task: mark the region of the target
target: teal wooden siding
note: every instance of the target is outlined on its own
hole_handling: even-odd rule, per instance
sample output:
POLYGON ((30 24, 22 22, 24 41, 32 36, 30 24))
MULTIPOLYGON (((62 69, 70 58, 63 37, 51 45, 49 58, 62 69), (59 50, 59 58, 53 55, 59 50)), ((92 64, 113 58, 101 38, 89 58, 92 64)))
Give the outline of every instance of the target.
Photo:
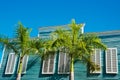
MULTIPOLYGON (((114 31, 112 34, 112 31, 109 35, 107 34, 100 34, 100 38, 102 39, 102 42, 106 44, 108 48, 117 48, 118 64, 118 74, 106 74, 106 71, 105 66, 106 68, 105 61, 105 51, 102 51, 101 56, 101 62, 102 72, 98 74, 97 73, 93 74, 89 73, 89 72, 86 65, 82 64, 81 62, 76 60, 75 64, 74 65, 74 76, 75 80, 120 80, 120 32, 119 30, 119 34, 114 34, 114 31)), ((42 74, 42 63, 43 63, 39 56, 35 55, 30 55, 28 61, 26 73, 22 75, 22 80, 69 80, 69 74, 58 74, 58 58, 59 54, 56 55, 55 66, 55 70, 54 74, 42 74)), ((5 74, 6 65, 7 63, 8 55, 10 51, 6 50, 5 51, 5 52, 2 63, 0 70, 0 80, 15 80, 17 73, 17 71, 18 65, 14 66, 16 67, 14 74, 8 75, 5 74)), ((17 63, 15 64, 18 64, 19 60, 19 58, 17 58, 17 63)))

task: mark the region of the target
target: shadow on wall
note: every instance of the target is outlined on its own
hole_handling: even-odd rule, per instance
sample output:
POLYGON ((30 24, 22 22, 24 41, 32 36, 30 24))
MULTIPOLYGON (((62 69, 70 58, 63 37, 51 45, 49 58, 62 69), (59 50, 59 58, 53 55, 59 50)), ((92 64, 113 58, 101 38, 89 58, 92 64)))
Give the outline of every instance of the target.
POLYGON ((40 56, 36 56, 36 57, 31 59, 31 61, 30 59, 27 66, 27 70, 28 70, 38 62, 39 59, 40 61, 40 56))

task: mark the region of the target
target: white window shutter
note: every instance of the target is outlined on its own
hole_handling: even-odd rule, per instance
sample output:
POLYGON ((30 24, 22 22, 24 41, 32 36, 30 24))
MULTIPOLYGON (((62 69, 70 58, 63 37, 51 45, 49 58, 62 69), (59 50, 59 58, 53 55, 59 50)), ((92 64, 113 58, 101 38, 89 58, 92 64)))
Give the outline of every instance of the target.
POLYGON ((8 57, 7 66, 6 67, 5 74, 13 74, 15 69, 16 60, 17 56, 16 57, 15 53, 10 53, 8 57))
POLYGON ((118 70, 116 69, 118 69, 117 64, 118 64, 117 61, 117 50, 116 49, 112 49, 112 64, 113 72, 116 73, 117 73, 118 70))
POLYGON ((70 68, 70 61, 68 60, 70 60, 67 54, 60 51, 59 53, 59 57, 58 68, 58 73, 61 74, 68 74, 69 72, 69 68, 70 70, 69 66, 70 68))
POLYGON ((69 73, 70 69, 70 59, 68 55, 66 53, 65 56, 66 54, 65 59, 65 73, 69 73))
POLYGON ((112 63, 111 65, 111 59, 112 61, 111 56, 111 50, 109 49, 107 49, 106 54, 106 73, 112 72, 111 67, 112 63))
POLYGON ((42 71, 43 74, 48 72, 49 59, 45 59, 43 62, 43 66, 42 71))
POLYGON ((28 55, 26 55, 23 57, 22 64, 22 74, 26 73, 27 66, 28 60, 28 55))
POLYGON ((97 65, 98 65, 100 69, 98 70, 99 69, 95 69, 95 71, 89 73, 101 73, 101 50, 99 49, 95 49, 94 48, 93 53, 91 57, 92 62, 94 62, 96 66, 97 65))
POLYGON ((58 69, 58 73, 64 73, 64 53, 60 52, 59 54, 59 58, 58 69))
POLYGON ((54 71, 54 65, 55 59, 54 61, 55 55, 50 55, 49 62, 49 66, 48 71, 49 73, 53 73, 54 71))
POLYGON ((118 73, 118 66, 117 53, 117 48, 108 48, 106 51, 106 73, 118 73))
POLYGON ((42 73, 43 74, 53 74, 54 73, 55 63, 55 54, 53 55, 49 55, 49 57, 44 60, 43 60, 42 73))

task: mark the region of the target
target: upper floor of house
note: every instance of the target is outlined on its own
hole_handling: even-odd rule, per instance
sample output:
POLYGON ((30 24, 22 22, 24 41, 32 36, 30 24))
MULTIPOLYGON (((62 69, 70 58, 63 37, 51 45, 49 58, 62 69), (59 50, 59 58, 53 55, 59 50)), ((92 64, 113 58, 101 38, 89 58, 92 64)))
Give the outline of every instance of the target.
MULTIPOLYGON (((95 49, 94 51, 94 55, 92 55, 92 61, 100 66, 100 69, 92 72, 89 70, 88 65, 84 65, 81 61, 76 61, 74 65, 74 75, 75 80, 120 80, 120 30, 116 31, 111 31, 101 32, 97 33, 101 39, 104 44, 107 45, 107 49, 106 51, 98 49, 95 49)), ((24 56, 23 62, 22 79, 23 80, 61 80, 69 80, 69 58, 67 57, 68 55, 63 53, 62 51, 57 51, 55 55, 52 55, 47 58, 48 59, 43 60, 37 55, 28 55, 24 56)), ((7 50, 5 46, 4 47, 1 51, 2 55, 1 61, 0 72, 0 80, 15 80, 17 72, 18 72, 19 56, 15 55, 13 51, 9 50, 7 50)), ((40 30, 39 32, 39 37, 41 36, 44 38, 48 37, 51 32, 55 30, 55 28, 47 28, 47 30, 45 31, 41 29, 40 30), (40 32, 40 31, 44 31, 42 32, 40 32)))

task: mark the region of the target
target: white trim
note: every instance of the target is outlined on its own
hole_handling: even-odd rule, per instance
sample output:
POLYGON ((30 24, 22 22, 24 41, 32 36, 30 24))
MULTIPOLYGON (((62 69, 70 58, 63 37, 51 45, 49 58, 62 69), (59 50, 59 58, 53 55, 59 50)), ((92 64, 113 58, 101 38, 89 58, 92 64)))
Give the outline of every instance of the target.
POLYGON ((1 68, 3 60, 3 59, 5 52, 6 46, 5 44, 2 52, 2 55, 0 64, 0 68, 1 68))
POLYGON ((108 48, 109 51, 110 49, 110 54, 111 62, 110 67, 111 65, 111 71, 107 71, 107 49, 106 52, 106 73, 108 73, 113 74, 113 73, 117 74, 118 73, 118 61, 117 52, 117 48, 108 48), (112 57, 113 59, 112 53, 113 55, 112 51, 113 49, 116 50, 115 57, 116 55, 116 69, 117 71, 115 73, 113 70, 113 63, 114 65, 113 61, 112 57))
POLYGON ((48 60, 47 72, 44 72, 45 60, 43 60, 42 70, 42 74, 54 74, 55 70, 55 64, 56 54, 53 55, 54 57, 53 61, 54 59, 53 65, 53 69, 51 73, 49 68, 50 66, 50 59, 51 55, 49 55, 48 60))
POLYGON ((100 71, 96 70, 92 72, 90 70, 90 73, 101 73, 102 69, 101 68, 101 50, 99 49, 93 49, 94 51, 95 52, 91 55, 94 55, 94 59, 93 63, 94 61, 96 65, 97 63, 98 59, 97 61, 98 58, 96 58, 97 54, 97 52, 95 51, 99 50, 100 51, 99 54, 99 64, 100 70, 98 70, 100 71))
POLYGON ((81 28, 81 33, 83 34, 84 33, 84 29, 85 23, 83 23, 83 26, 81 28))
POLYGON ((62 52, 62 51, 59 52, 59 56, 58 67, 58 74, 69 74, 69 72, 65 72, 65 68, 67 63, 66 58, 67 56, 68 58, 67 54, 62 52), (64 68, 63 72, 59 72, 60 65, 61 57, 60 59, 60 54, 62 54, 63 55, 64 54, 64 63, 63 61, 64 67, 64 68))
POLYGON ((8 60, 7 61, 7 66, 6 67, 5 74, 13 74, 15 69, 16 62, 17 56, 15 54, 16 53, 9 53, 8 60), (13 63, 13 56, 12 55, 14 54, 15 55, 15 62, 13 63), (12 71, 11 73, 10 71, 12 68, 14 69, 12 71), (9 70, 9 72, 7 72, 7 70, 8 68, 9 70), (11 56, 11 61, 10 59, 10 54, 11 56), (12 65, 12 62, 13 64, 13 68, 12 65), (10 63, 8 63, 9 62, 10 60, 10 63), (10 65, 9 66, 9 64, 10 64, 10 65))

